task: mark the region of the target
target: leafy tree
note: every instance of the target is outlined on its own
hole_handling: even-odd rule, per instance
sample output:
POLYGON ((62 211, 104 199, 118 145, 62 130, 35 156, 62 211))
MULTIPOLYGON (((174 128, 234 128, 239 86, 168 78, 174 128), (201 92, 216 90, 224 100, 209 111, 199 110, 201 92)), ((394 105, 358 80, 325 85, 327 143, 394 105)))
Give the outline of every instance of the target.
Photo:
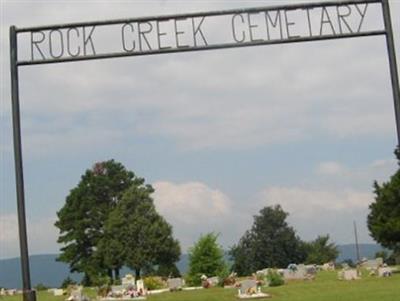
POLYGON ((39 283, 35 286, 35 290, 38 291, 43 291, 48 289, 48 287, 41 283, 39 283))
POLYGON ((68 277, 64 279, 62 283, 60 288, 66 289, 67 288, 69 287, 67 286, 73 285, 77 284, 76 283, 73 279, 68 276, 68 277))
POLYGON ((389 256, 387 251, 383 250, 379 251, 375 253, 375 258, 382 258, 384 262, 386 262, 389 256))
POLYGON ((350 267, 352 268, 356 267, 356 265, 353 261, 353 260, 349 258, 350 259, 346 259, 344 260, 339 264, 346 264, 350 267))
POLYGON ((102 259, 104 265, 110 269, 114 270, 114 277, 117 282, 120 277, 119 272, 121 268, 125 263, 126 255, 123 242, 120 239, 120 230, 115 227, 112 228, 108 226, 110 222, 108 218, 104 227, 104 233, 97 245, 97 253, 102 259))
POLYGON ((230 253, 234 261, 233 268, 239 275, 248 275, 258 270, 268 267, 277 267, 281 268, 286 267, 291 263, 296 263, 303 262, 306 257, 306 250, 303 243, 296 234, 294 229, 287 224, 286 219, 289 214, 282 210, 280 205, 268 207, 261 209, 259 215, 254 216, 254 222, 251 229, 245 232, 239 243, 231 248, 230 253))
POLYGON ((324 236, 318 236, 315 240, 304 244, 306 245, 307 257, 305 262, 308 264, 316 264, 321 265, 327 262, 335 261, 339 254, 337 247, 334 243, 329 243, 329 235, 324 236))
MULTIPOLYGON (((378 243, 387 248, 394 251, 394 253, 400 254, 400 169, 398 169, 396 173, 392 176, 388 182, 385 182, 380 185, 375 181, 374 185, 375 201, 369 206, 370 212, 368 216, 368 227, 371 235, 378 243)), ((400 164, 400 149, 396 148, 395 154, 398 160, 398 164, 400 164)))
POLYGON ((388 258, 387 257, 386 263, 389 265, 396 265, 400 264, 400 252, 392 252, 388 258))
POLYGON ((177 277, 181 277, 181 274, 179 270, 176 265, 177 264, 173 264, 169 263, 171 264, 161 264, 159 265, 157 270, 156 275, 164 277, 171 277, 173 278, 177 277))
POLYGON ((84 273, 83 284, 90 285, 93 279, 105 274, 112 276, 111 269, 121 267, 117 265, 107 265, 102 254, 98 252, 97 246, 103 235, 104 231, 104 226, 109 214, 120 200, 125 190, 140 179, 136 178, 133 172, 129 171, 120 163, 110 160, 108 161, 96 163, 92 168, 87 170, 76 187, 72 189, 66 199, 66 203, 57 213, 58 219, 55 224, 59 229, 60 233, 58 242, 64 245, 61 249, 61 253, 58 260, 69 263, 71 272, 80 272, 84 273))
POLYGON ((226 268, 226 264, 224 260, 224 252, 221 246, 217 244, 218 235, 214 233, 209 233, 205 235, 202 235, 192 248, 189 251, 189 268, 188 277, 189 283, 193 285, 197 285, 201 283, 201 276, 204 274, 208 276, 214 276, 219 274, 223 272, 226 268))
POLYGON ((172 235, 172 227, 166 222, 164 218, 157 213, 151 195, 154 191, 152 187, 144 184, 144 179, 136 179, 110 214, 105 227, 105 239, 103 243, 105 250, 108 242, 118 247, 105 256, 110 264, 114 259, 116 265, 124 264, 135 271, 137 279, 143 270, 152 270, 155 265, 171 265, 180 259, 180 247, 179 243, 172 235))

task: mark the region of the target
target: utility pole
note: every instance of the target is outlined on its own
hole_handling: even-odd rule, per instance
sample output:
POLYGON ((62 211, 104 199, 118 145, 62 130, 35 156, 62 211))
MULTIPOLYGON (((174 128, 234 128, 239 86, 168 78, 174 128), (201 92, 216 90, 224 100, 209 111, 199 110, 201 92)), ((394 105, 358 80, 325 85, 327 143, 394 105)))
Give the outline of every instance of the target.
POLYGON ((357 263, 358 265, 361 261, 360 255, 360 251, 359 247, 358 238, 356 222, 355 221, 353 222, 354 228, 355 239, 356 249, 357 263))

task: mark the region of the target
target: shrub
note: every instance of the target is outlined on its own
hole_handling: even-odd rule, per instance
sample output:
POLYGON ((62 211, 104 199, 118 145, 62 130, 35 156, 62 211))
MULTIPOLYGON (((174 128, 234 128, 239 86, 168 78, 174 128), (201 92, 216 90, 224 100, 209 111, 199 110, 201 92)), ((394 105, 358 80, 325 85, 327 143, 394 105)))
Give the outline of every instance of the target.
POLYGON ((45 284, 40 283, 36 285, 35 288, 37 291, 43 291, 48 289, 49 288, 44 285, 45 284))
POLYGON ((200 273, 198 273, 194 275, 186 275, 185 277, 185 281, 188 286, 200 286, 202 283, 201 276, 203 275, 200 273))
POLYGON ((212 277, 219 274, 225 267, 224 252, 221 246, 217 242, 218 234, 213 233, 209 233, 205 235, 202 235, 192 248, 190 248, 189 253, 189 269, 188 273, 189 277, 189 283, 196 285, 200 285, 201 281, 200 277, 204 274, 208 277, 212 277))
POLYGON ((97 295, 100 297, 105 298, 109 292, 110 290, 110 286, 106 285, 104 285, 97 288, 97 295))
POLYGON ((153 290, 165 288, 165 284, 160 277, 154 277, 150 276, 143 279, 145 287, 149 290, 153 290))
POLYGON ((69 277, 68 277, 64 279, 62 283, 60 288, 65 289, 69 287, 67 286, 74 285, 77 283, 74 280, 69 277))
POLYGON ((280 274, 277 271, 273 270, 269 270, 267 275, 267 279, 269 284, 269 286, 273 287, 278 286, 280 286, 284 284, 284 280, 280 274))
POLYGON ((218 287, 219 286, 223 287, 225 286, 227 281, 230 276, 230 273, 228 268, 227 265, 224 265, 224 266, 221 270, 217 275, 219 279, 218 287))

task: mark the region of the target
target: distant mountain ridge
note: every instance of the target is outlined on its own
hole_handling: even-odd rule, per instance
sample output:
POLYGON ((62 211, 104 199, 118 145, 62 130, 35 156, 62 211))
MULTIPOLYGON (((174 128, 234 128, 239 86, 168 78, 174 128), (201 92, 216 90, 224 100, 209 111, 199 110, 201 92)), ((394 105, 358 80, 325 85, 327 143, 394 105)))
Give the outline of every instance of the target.
MULTIPOLYGON (((64 279, 69 276, 76 281, 80 281, 82 275, 78 273, 70 273, 67 264, 56 261, 58 254, 45 254, 43 255, 34 255, 30 256, 31 281, 33 286, 34 286, 40 283, 50 287, 59 287, 64 279)), ((4 259, 0 260, 0 287, 11 288, 18 288, 21 286, 20 263, 19 258, 13 258, 11 259, 4 259)), ((338 262, 348 259, 356 261, 356 249, 354 244, 338 245, 339 255, 338 262)), ((359 244, 361 257, 373 258, 376 252, 380 251, 383 249, 380 245, 374 244, 359 244)), ((188 254, 183 254, 180 260, 177 264, 178 269, 183 273, 187 272, 188 266, 188 254)), ((121 272, 121 276, 131 271, 125 268, 121 272)))

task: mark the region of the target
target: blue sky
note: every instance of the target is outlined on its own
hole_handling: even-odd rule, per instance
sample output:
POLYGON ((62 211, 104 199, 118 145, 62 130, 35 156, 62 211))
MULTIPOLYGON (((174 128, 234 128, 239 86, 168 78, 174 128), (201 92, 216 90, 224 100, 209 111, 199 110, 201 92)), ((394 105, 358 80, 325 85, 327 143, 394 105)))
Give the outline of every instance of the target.
MULTIPOLYGON (((81 174, 95 162, 114 158, 156 187, 155 200, 157 208, 174 227, 175 234, 185 250, 204 232, 219 231, 221 244, 229 248, 251 226, 252 218, 262 207, 279 203, 290 213, 289 222, 303 239, 309 240, 328 232, 336 243, 353 243, 352 222, 357 221, 361 242, 371 242, 366 225, 369 203, 373 200, 372 182, 386 180, 396 169, 393 153, 396 142, 394 114, 384 37, 365 38, 166 55, 28 67, 20 68, 20 85, 27 216, 31 254, 58 252, 57 231, 53 225, 56 211, 60 209, 69 190, 77 184, 81 174)), ((1 74, 0 198, 0 258, 18 256, 18 246, 10 106, 8 46, 8 27, 13 24, 19 26, 38 25, 88 20, 107 19, 276 4, 283 1, 116 1, 111 3, 98 1, 2 1, 1 74)), ((396 51, 400 54, 400 0, 391 2, 395 34, 396 51)))

